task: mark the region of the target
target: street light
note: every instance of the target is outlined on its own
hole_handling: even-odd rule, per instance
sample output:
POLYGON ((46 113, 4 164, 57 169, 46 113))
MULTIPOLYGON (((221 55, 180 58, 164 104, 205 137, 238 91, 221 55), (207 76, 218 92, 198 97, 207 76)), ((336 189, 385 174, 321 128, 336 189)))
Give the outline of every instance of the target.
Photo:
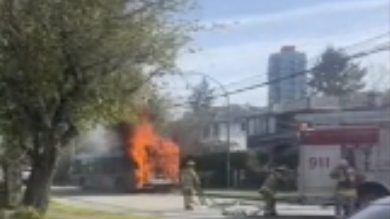
POLYGON ((230 131, 231 121, 230 96, 225 86, 219 81, 213 77, 209 75, 199 72, 187 72, 183 75, 198 75, 208 79, 212 81, 217 84, 220 88, 224 94, 221 96, 225 96, 226 100, 226 113, 227 115, 226 126, 227 124, 226 133, 227 148, 226 153, 226 186, 229 187, 230 185, 230 180, 231 164, 230 159, 231 161, 230 150, 230 141, 231 133, 230 135, 231 129, 230 131))

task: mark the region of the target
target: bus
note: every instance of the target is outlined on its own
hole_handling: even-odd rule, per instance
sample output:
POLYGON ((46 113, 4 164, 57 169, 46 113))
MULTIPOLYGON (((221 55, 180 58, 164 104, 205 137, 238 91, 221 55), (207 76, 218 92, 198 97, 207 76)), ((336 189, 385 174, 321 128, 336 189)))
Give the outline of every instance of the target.
POLYGON ((114 190, 119 191, 134 191, 136 188, 134 165, 126 156, 120 153, 101 154, 96 154, 88 155, 90 154, 79 154, 74 158, 71 170, 72 180, 74 183, 84 189, 114 190))
POLYGON ((158 191, 168 191, 172 189, 177 185, 176 181, 162 174, 157 173, 152 176, 148 183, 141 187, 137 186, 136 173, 136 165, 125 154, 117 152, 119 153, 99 154, 77 154, 73 160, 71 170, 72 180, 73 184, 85 190, 101 190, 108 191, 131 192, 151 190, 158 191))

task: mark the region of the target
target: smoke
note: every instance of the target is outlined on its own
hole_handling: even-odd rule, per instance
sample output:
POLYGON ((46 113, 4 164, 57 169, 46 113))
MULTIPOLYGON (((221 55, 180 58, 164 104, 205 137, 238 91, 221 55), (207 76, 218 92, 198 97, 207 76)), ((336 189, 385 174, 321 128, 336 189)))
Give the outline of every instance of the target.
POLYGON ((136 187, 140 189, 151 183, 155 179, 159 179, 168 180, 172 183, 178 183, 179 167, 179 147, 174 142, 159 135, 147 117, 140 119, 139 123, 134 125, 119 125, 118 127, 106 128, 102 126, 98 126, 83 137, 79 139, 78 145, 80 145, 79 152, 90 155, 97 156, 111 155, 115 154, 119 155, 123 154, 127 156, 130 162, 129 165, 134 165, 134 170, 136 187))
POLYGON ((84 136, 80 138, 79 143, 80 148, 81 152, 87 153, 93 155, 103 155, 111 153, 118 151, 122 149, 123 142, 122 141, 119 133, 111 129, 106 128, 100 125, 97 126, 97 127, 89 132, 84 136))

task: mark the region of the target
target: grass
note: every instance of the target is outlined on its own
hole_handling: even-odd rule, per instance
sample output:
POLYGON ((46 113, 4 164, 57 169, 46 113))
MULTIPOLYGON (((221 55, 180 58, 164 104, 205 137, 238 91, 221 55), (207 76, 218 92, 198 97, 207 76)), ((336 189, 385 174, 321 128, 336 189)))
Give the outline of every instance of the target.
POLYGON ((93 210, 76 207, 62 204, 56 202, 52 202, 51 205, 46 217, 48 219, 88 219, 86 218, 93 219, 148 219, 144 217, 143 217, 126 214, 119 214, 106 212, 97 210, 97 211, 93 210))

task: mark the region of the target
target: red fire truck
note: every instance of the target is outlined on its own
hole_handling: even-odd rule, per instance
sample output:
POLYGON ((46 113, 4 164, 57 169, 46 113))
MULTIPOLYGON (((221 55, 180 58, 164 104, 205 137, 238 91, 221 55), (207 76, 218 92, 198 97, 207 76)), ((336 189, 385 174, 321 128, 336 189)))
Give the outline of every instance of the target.
MULTIPOLYGON (((368 122, 375 117, 363 117, 366 121, 362 123, 362 117, 356 117, 350 116, 349 120, 344 117, 344 122, 340 123, 341 119, 337 117, 338 124, 332 122, 331 116, 325 114, 322 118, 327 124, 322 123, 313 124, 308 128, 299 131, 300 146, 299 153, 299 164, 298 185, 300 196, 304 198, 307 202, 314 203, 331 201, 335 190, 335 183, 329 176, 331 170, 339 163, 341 159, 347 159, 359 175, 364 176, 365 180, 358 186, 358 194, 361 202, 374 199, 390 194, 390 122, 386 121, 386 117, 382 117, 382 122, 368 122)), ((310 118, 305 121, 309 122, 310 118)), ((355 112, 356 116, 360 116, 355 112)))

